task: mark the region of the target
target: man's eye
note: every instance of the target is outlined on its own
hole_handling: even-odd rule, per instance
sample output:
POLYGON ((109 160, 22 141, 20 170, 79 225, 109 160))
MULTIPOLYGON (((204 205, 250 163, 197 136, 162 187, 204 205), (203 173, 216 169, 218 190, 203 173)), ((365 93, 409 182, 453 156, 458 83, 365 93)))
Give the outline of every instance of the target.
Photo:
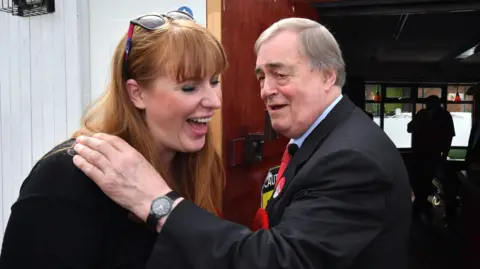
POLYGON ((264 76, 260 76, 256 78, 260 81, 262 81, 266 78, 264 76))
POLYGON ((287 75, 282 74, 278 73, 275 73, 275 76, 278 78, 285 78, 287 75))

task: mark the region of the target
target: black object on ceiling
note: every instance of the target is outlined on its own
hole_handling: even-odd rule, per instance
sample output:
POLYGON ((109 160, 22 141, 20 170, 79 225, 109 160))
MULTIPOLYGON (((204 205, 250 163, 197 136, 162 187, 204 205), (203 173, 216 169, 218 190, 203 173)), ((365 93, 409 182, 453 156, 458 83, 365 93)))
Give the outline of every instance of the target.
POLYGON ((42 15, 51 13, 55 12, 55 0, 0 0, 0 12, 5 12, 10 13, 15 16, 24 17, 28 17, 42 15))
POLYGON ((347 74, 354 76, 360 76, 370 80, 387 80, 472 82, 480 81, 480 57, 478 46, 480 42, 480 1, 422 0, 415 1, 411 0, 344 0, 327 3, 311 3, 317 7, 321 23, 331 30, 341 46, 347 66, 347 74), (417 12, 408 12, 422 6, 426 8, 417 12), (380 10, 380 13, 366 12, 364 10, 380 10), (445 8, 441 12, 439 7, 445 8))
POLYGON ((390 15, 413 14, 439 13, 452 12, 459 12, 480 11, 480 1, 470 0, 385 0, 340 0, 342 1, 322 2, 315 2, 311 4, 321 10, 322 17, 331 16, 356 16, 361 15, 365 16, 372 15, 390 15))

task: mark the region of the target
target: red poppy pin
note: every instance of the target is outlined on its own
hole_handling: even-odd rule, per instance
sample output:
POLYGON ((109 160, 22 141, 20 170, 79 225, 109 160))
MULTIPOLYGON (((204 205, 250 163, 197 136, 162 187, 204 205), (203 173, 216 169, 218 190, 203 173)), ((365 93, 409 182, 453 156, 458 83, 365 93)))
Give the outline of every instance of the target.
POLYGON ((252 231, 256 231, 260 229, 269 229, 269 224, 268 215, 266 211, 262 208, 259 208, 256 213, 254 221, 252 227, 252 231))
POLYGON ((284 186, 285 182, 285 177, 282 177, 277 185, 273 194, 273 198, 279 197, 278 196, 281 192, 284 186))

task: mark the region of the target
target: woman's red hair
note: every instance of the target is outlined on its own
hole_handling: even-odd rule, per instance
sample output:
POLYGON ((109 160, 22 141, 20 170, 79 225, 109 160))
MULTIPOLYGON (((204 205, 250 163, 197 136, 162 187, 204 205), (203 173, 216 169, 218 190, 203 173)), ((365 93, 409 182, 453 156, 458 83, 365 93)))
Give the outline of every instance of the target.
MULTIPOLYGON (((177 20, 169 22, 159 30, 149 31, 136 26, 133 34, 132 45, 128 61, 128 74, 141 85, 148 88, 158 76, 167 76, 180 82, 185 81, 199 81, 217 74, 221 74, 227 67, 226 55, 219 41, 203 27, 193 22, 177 20)), ((121 137, 141 153, 157 170, 161 174, 165 176, 166 172, 159 159, 157 148, 144 120, 142 111, 136 108, 131 101, 126 90, 124 75, 122 70, 126 39, 126 34, 118 44, 113 55, 110 83, 104 95, 93 104, 82 120, 82 127, 72 136, 89 135, 99 132, 107 133, 121 137)), ((212 142, 212 136, 210 130, 206 136, 205 146, 198 152, 192 153, 176 153, 173 162, 173 170, 174 186, 169 186, 191 201, 217 216, 222 207, 222 191, 225 179, 222 161, 212 142)))

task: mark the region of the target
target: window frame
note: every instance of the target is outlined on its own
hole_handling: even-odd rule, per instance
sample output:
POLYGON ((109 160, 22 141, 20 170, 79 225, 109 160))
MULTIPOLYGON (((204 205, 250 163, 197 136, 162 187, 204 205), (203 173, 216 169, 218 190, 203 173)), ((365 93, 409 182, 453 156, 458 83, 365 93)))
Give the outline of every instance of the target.
MULTIPOLYGON (((475 100, 463 100, 459 102, 447 101, 449 86, 465 86, 467 87, 475 84, 469 83, 399 83, 395 83, 371 81, 365 83, 365 90, 367 85, 375 85, 380 86, 380 94, 381 98, 380 101, 368 100, 365 97, 364 106, 365 110, 367 104, 380 104, 379 119, 380 124, 379 127, 384 131, 385 104, 398 104, 400 103, 412 105, 412 119, 416 113, 416 104, 425 104, 425 98, 418 98, 418 90, 422 88, 441 88, 441 101, 444 108, 447 109, 449 104, 471 104, 473 109, 475 109, 475 100), (410 97, 390 97, 386 96, 387 88, 410 88, 410 97)), ((476 113, 472 110, 471 124, 472 128, 475 121, 476 113)), ((451 149, 467 149, 467 146, 452 146, 451 149)), ((398 148, 400 151, 412 149, 411 148, 398 148)))

